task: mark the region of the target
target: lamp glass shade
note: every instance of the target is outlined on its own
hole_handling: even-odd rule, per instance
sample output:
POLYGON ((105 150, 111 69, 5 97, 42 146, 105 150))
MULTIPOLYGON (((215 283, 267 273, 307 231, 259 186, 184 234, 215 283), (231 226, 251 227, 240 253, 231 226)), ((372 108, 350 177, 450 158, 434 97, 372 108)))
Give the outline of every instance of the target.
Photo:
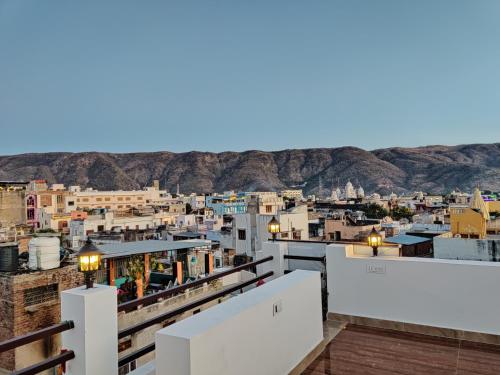
POLYGON ((80 250, 78 254, 79 264, 80 271, 84 272, 93 271, 98 271, 101 261, 102 252, 93 244, 91 240, 87 240, 85 244, 80 250))
POLYGON ((272 234, 276 234, 280 232, 280 224, 278 220, 273 216, 273 218, 269 221, 268 226, 268 232, 272 234))
POLYGON ((376 247, 381 246, 382 242, 382 237, 374 227, 373 228, 368 237, 368 245, 372 247, 376 247))

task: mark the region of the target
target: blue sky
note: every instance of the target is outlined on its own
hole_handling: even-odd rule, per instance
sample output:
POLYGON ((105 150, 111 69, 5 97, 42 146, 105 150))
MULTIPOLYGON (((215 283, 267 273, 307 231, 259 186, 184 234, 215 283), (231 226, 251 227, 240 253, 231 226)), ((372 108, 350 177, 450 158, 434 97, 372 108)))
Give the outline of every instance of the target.
POLYGON ((258 149, 269 150, 350 145, 370 149, 395 146, 500 142, 500 0, 424 0, 228 1, 112 1, 0 0, 0 154, 53 151, 213 151, 258 149))

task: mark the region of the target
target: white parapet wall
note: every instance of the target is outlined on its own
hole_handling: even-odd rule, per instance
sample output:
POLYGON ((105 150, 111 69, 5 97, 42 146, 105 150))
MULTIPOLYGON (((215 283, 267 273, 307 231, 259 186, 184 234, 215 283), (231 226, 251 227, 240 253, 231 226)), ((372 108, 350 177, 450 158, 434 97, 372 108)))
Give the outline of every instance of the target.
POLYGON ((206 375, 287 374, 296 366, 323 340, 320 279, 319 272, 299 270, 278 278, 202 312, 158 331, 156 335, 156 375, 206 375))
POLYGON ((328 312, 364 317, 492 334, 500 334, 500 298, 495 297, 500 281, 500 263, 422 258, 394 257, 371 257, 354 255, 352 245, 328 245, 326 250, 328 281, 328 312))

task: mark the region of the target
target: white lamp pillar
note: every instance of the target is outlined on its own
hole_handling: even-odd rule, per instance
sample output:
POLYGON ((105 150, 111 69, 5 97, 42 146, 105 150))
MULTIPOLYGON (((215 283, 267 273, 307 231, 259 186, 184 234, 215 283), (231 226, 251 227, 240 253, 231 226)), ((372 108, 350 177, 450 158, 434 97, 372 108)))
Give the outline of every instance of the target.
POLYGON ((116 287, 96 284, 94 288, 87 289, 83 286, 61 292, 61 320, 73 320, 75 327, 62 333, 62 343, 63 349, 74 350, 75 358, 67 363, 67 375, 116 375, 118 371, 118 343, 117 306, 116 287))

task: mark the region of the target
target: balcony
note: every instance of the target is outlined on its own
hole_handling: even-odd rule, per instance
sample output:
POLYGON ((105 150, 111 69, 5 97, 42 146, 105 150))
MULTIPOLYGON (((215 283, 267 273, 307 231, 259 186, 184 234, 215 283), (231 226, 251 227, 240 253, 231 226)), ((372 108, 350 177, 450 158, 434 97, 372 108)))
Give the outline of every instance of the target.
MULTIPOLYGON (((102 286, 86 291, 79 288, 64 292, 62 296, 62 319, 74 323, 57 328, 62 334, 64 348, 70 350, 44 366, 66 362, 67 373, 73 375, 106 375, 118 373, 118 367, 141 358, 131 375, 190 374, 370 374, 381 375, 404 374, 497 374, 500 363, 500 300, 494 297, 495 287, 500 284, 500 263, 398 257, 392 248, 380 249, 378 257, 370 256, 372 249, 360 245, 319 243, 302 241, 290 242, 266 242, 250 267, 256 267, 256 275, 247 274, 246 279, 190 301, 174 310, 165 308, 165 302, 155 311, 150 308, 150 299, 133 301, 133 305, 117 307, 113 287, 102 286), (154 327, 150 336, 153 341, 142 348, 117 357, 118 341, 154 327), (139 317, 142 309, 149 309, 148 317, 127 328, 118 328, 116 311, 132 311, 139 317), (211 301, 217 302, 199 312, 199 308, 211 301)), ((245 265, 225 272, 236 273, 251 265, 245 265)), ((14 346, 0 343, 0 351, 14 346)), ((206 281, 218 279, 217 275, 209 275, 206 281)), ((189 284, 177 288, 190 289, 189 284)), ((170 290, 161 295, 166 298, 170 290)))

